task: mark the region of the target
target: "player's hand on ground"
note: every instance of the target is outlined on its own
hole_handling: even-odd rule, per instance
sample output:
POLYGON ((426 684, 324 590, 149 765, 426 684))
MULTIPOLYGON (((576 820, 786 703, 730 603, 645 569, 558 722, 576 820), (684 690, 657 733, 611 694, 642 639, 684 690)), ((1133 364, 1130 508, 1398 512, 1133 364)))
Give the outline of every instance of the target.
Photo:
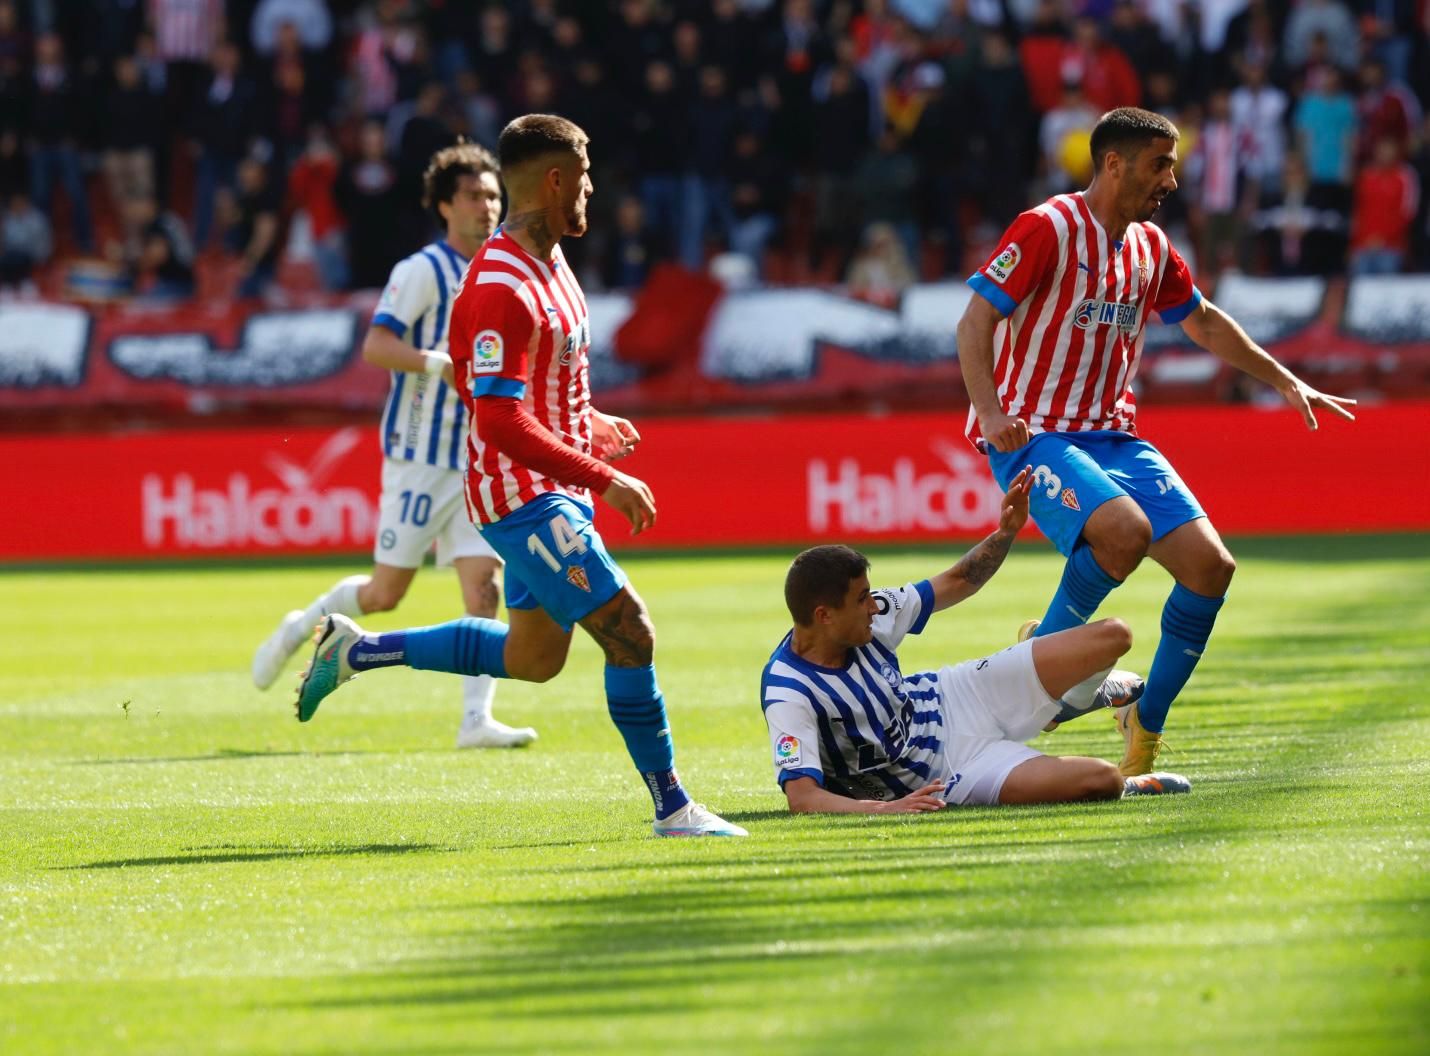
POLYGON ((986 442, 998 452, 1005 453, 1017 450, 1029 443, 1029 431, 1025 420, 1000 413, 987 416, 979 415, 979 425, 986 442))
POLYGON ((946 804, 942 796, 945 786, 943 782, 936 781, 900 799, 882 804, 881 813, 914 813, 929 812, 943 809, 946 804))
POLYGON ((656 522, 656 508, 652 492, 644 482, 627 474, 618 472, 600 497, 628 520, 632 527, 631 535, 637 535, 656 522))
POLYGON ((1330 395, 1316 390, 1298 378, 1292 377, 1289 383, 1279 390, 1288 403, 1300 413, 1308 428, 1314 432, 1319 426, 1314 412, 1317 408, 1330 411, 1348 420, 1355 420, 1355 416, 1347 409, 1358 404, 1355 399, 1330 395))
POLYGON ((999 530, 1015 534, 1020 531, 1026 522, 1029 515, 1029 492, 1033 482, 1033 467, 1029 464, 1014 477, 1002 499, 999 526, 999 530))
POLYGON ((592 439, 595 457, 607 462, 614 462, 631 454, 641 438, 631 421, 592 410, 592 439))

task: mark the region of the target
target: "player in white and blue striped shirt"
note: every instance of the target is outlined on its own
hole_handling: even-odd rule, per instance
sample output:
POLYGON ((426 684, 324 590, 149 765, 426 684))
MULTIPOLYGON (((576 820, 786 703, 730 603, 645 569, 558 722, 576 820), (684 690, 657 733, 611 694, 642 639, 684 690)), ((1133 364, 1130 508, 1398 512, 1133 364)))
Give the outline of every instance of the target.
POLYGON ((957 805, 1072 801, 1190 790, 1186 779, 1164 773, 1124 779, 1114 764, 1093 757, 1049 757, 1026 746, 1063 708, 1061 697, 1090 682, 1099 687, 1093 706, 1128 706, 1140 695, 1143 680, 1131 673, 1110 670, 1132 643, 1125 623, 1113 618, 1018 644, 995 655, 934 671, 904 675, 895 650, 906 635, 922 633, 931 615, 970 597, 995 573, 1027 518, 1031 466, 1014 479, 1004 497, 999 529, 945 572, 895 590, 870 590, 867 558, 846 546, 819 546, 797 556, 786 579, 785 598, 796 625, 771 656, 762 676, 761 695, 777 777, 793 812, 916 813, 957 805))
MULTIPOLYGON (((470 259, 490 236, 500 217, 502 199, 496 160, 482 147, 465 143, 438 151, 424 175, 424 202, 442 222, 446 235, 395 265, 362 347, 365 360, 391 371, 391 388, 381 417, 382 491, 372 574, 346 578, 303 610, 292 610, 254 656, 253 679, 260 689, 268 687, 317 622, 334 613, 351 616, 390 610, 400 602, 435 542, 437 564, 455 566, 468 615, 491 618, 497 615, 499 558, 469 517, 465 501, 467 413, 452 379, 452 364, 447 347, 450 312, 470 259)), ((457 736, 457 747, 514 747, 536 739, 533 729, 509 727, 491 718, 494 679, 485 675, 463 677, 463 720, 457 736)))

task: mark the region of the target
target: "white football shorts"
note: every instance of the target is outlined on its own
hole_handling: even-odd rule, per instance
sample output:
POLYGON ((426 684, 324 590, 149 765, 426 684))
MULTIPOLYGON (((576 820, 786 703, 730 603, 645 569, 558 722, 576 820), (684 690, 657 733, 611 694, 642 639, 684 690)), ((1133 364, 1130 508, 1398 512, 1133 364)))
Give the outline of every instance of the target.
POLYGON ((373 556, 377 563, 403 568, 419 568, 435 541, 437 565, 445 566, 462 557, 498 557, 469 518, 465 501, 463 472, 419 463, 406 462, 388 458, 383 463, 379 518, 373 556))
POLYGON ((1035 672, 1030 639, 987 657, 940 669, 938 680, 944 715, 948 724, 943 749, 945 798, 951 805, 996 805, 1003 782, 1015 766, 1044 754, 1026 746, 1060 710, 1060 702, 1045 691, 1035 672))

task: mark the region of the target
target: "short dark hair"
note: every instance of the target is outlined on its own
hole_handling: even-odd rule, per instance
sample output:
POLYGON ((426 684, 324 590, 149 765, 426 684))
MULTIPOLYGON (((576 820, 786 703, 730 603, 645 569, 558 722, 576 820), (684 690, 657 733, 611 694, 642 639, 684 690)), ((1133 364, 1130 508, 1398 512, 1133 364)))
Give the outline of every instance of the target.
POLYGON ((845 545, 822 545, 804 551, 795 558, 787 574, 784 589, 786 604, 795 623, 804 626, 812 624, 816 607, 823 605, 836 608, 843 604, 851 582, 868 571, 870 562, 865 555, 845 545))
POLYGON ((503 170, 509 170, 535 159, 555 153, 577 154, 590 142, 587 134, 575 123, 560 116, 548 114, 529 114, 512 120, 501 132, 498 142, 498 156, 503 170))
POLYGON ((1177 140, 1180 134, 1175 125, 1162 115, 1136 107, 1121 107, 1109 111, 1102 116, 1092 133, 1090 143, 1094 172, 1100 171, 1106 154, 1114 151, 1125 157, 1133 157, 1153 140, 1163 138, 1177 140))
POLYGON ((423 206, 428 209, 441 221, 439 205, 451 202, 455 196, 459 178, 466 175, 477 176, 490 172, 499 176, 497 161, 490 151, 477 144, 464 141, 437 151, 432 157, 423 175, 423 206))

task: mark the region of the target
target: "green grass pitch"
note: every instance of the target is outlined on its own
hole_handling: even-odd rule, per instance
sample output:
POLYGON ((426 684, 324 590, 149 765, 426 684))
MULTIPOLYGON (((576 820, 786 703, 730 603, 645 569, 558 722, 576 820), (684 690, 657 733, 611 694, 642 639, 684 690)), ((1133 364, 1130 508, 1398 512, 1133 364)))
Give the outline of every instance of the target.
MULTIPOLYGON (((915 818, 790 818, 773 782, 756 690, 760 667, 783 632, 780 555, 632 558, 625 563, 653 611, 681 773, 698 797, 752 830, 748 841, 657 841, 648 834, 648 805, 605 714, 596 649, 579 639, 566 673, 546 686, 503 685, 498 716, 540 728, 540 744, 518 753, 454 753, 459 687, 451 677, 400 670, 368 674, 330 699, 310 725, 295 722, 286 689, 260 695, 247 683, 250 652, 281 615, 361 564, 26 571, 0 575, 0 1052, 41 1053, 883 1053, 1424 1053, 1430 1050, 1430 850, 1424 801, 1430 753, 1430 537, 1240 542, 1240 570, 1206 659, 1170 720, 1167 765, 1194 778, 1192 796, 1051 808, 953 810, 915 818)), ((1021 546, 982 595, 939 618, 902 649, 906 670, 978 656, 1006 645, 1021 618, 1040 613, 1061 567, 1050 550, 1021 546)), ((1128 619, 1138 637, 1128 667, 1147 669, 1169 580, 1149 563, 1102 610, 1128 619)), ((449 573, 425 571, 403 608, 370 624, 392 627, 450 619, 458 600, 449 573)), ((1046 750, 1119 756, 1121 742, 1104 714, 1040 740, 1046 750)), ((958 549, 875 554, 875 582, 897 584, 941 569, 958 549)))

